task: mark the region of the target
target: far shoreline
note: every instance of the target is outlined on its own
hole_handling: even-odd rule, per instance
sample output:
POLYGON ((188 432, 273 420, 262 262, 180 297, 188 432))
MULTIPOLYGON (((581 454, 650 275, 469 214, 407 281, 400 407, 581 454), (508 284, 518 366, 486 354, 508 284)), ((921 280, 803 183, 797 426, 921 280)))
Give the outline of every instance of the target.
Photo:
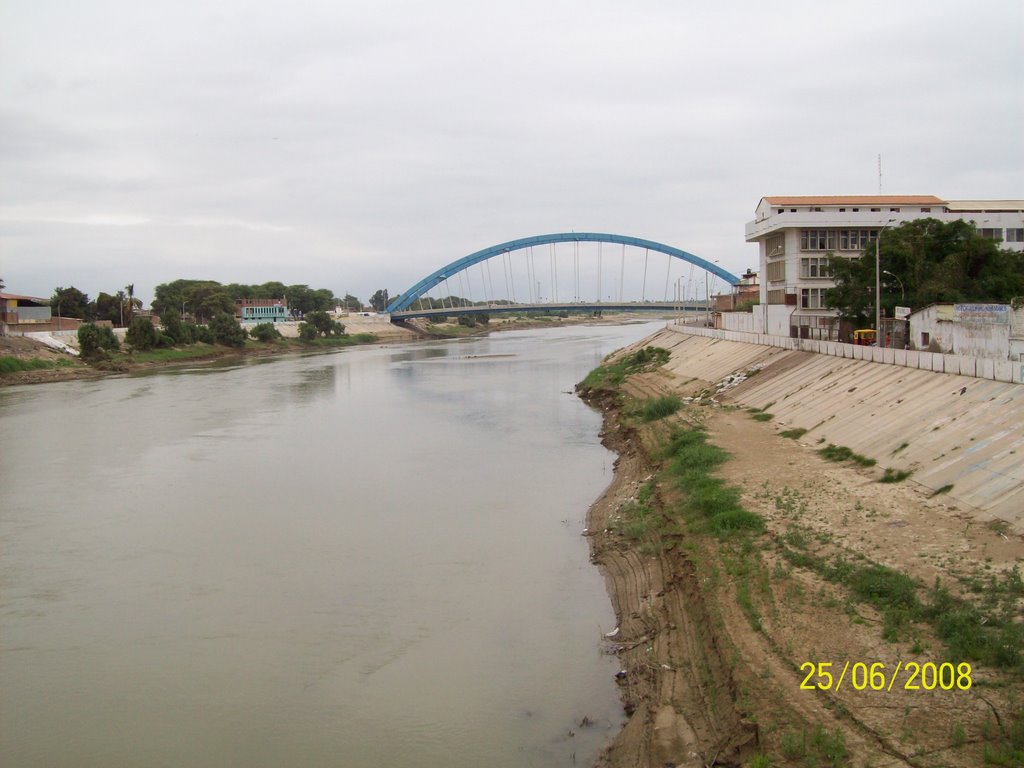
MULTIPOLYGON (((158 359, 127 360, 122 357, 109 362, 93 365, 59 352, 26 337, 0 337, 0 356, 12 354, 22 360, 44 360, 49 367, 0 374, 0 388, 21 385, 42 384, 101 378, 253 358, 262 358, 290 354, 325 354, 354 347, 383 346, 486 336, 494 332, 580 325, 612 325, 643 321, 636 313, 621 313, 606 317, 575 315, 569 317, 513 318, 491 321, 488 325, 469 328, 452 323, 445 325, 452 333, 433 332, 421 327, 416 331, 389 325, 387 334, 369 333, 374 339, 363 341, 345 341, 355 336, 368 335, 362 331, 337 339, 320 339, 311 343, 289 338, 268 342, 247 341, 244 347, 238 348, 219 345, 195 345, 171 348, 167 351, 195 352, 158 359)), ((145 352, 138 354, 145 359, 151 353, 145 352)))

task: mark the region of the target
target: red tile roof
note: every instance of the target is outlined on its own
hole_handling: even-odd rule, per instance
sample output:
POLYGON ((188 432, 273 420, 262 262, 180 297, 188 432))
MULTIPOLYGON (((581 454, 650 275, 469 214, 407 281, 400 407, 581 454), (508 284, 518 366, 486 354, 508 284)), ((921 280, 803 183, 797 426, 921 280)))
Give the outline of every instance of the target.
POLYGON ((946 202, 932 195, 868 195, 858 196, 767 196, 762 199, 773 205, 788 206, 817 206, 826 205, 830 206, 839 205, 857 206, 914 205, 942 205, 946 202))

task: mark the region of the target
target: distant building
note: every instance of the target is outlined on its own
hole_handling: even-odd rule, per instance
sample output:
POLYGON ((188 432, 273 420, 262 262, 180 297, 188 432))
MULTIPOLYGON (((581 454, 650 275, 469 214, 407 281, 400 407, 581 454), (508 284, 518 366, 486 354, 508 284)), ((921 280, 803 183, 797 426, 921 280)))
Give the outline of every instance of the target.
POLYGON ((0 293, 0 335, 20 335, 27 332, 49 332, 61 330, 76 330, 82 321, 76 318, 65 318, 53 317, 49 299, 5 293, 0 293))
POLYGON ((957 220, 972 221, 981 235, 1001 242, 1003 247, 1024 252, 1024 200, 976 201, 952 201, 926 195, 880 195, 876 196, 763 196, 755 210, 755 219, 746 225, 746 241, 759 244, 760 306, 754 310, 759 332, 794 337, 831 340, 838 339, 838 312, 824 308, 824 292, 834 285, 826 253, 850 257, 858 256, 868 243, 877 239, 881 229, 921 218, 933 218, 946 222, 957 220))
POLYGON ((736 311, 740 308, 751 303, 757 304, 760 300, 760 283, 758 273, 748 268, 731 292, 713 296, 713 311, 722 312, 736 311))
POLYGON ((289 319, 287 305, 284 299, 239 299, 236 303, 236 317, 240 322, 263 323, 277 323, 284 322, 289 319))

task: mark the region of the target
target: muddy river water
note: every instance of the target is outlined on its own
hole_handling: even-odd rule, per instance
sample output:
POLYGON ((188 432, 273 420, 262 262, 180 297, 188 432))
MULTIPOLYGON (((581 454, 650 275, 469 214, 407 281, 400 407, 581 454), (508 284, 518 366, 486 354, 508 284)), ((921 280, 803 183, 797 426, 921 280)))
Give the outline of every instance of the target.
POLYGON ((611 350, 641 338, 664 323, 507 332, 470 340, 348 350, 338 353, 0 390, 0 766, 384 766, 587 766, 623 721, 614 678, 617 659, 602 653, 601 636, 615 625, 610 604, 581 532, 587 508, 610 480, 614 456, 599 444, 600 416, 567 392, 611 350))

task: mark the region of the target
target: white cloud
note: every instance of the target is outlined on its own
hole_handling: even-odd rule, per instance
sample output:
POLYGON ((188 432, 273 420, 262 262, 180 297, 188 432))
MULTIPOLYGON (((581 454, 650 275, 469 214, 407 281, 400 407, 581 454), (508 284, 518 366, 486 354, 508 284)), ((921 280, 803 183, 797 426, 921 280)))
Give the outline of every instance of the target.
POLYGON ((884 154, 885 190, 962 197, 1019 197, 1024 155, 1019 139, 1024 111, 1016 82, 1024 60, 1018 38, 1024 15, 1018 2, 980 2, 966 9, 921 2, 852 4, 640 3, 523 0, 514 4, 379 2, 78 2, 42 0, 5 7, 0 39, 0 272, 11 290, 43 294, 72 283, 92 294, 132 281, 147 299, 157 283, 185 276, 249 282, 277 279, 368 295, 378 287, 400 290, 447 261, 488 245, 526 235, 570 229, 620 232, 670 243, 739 271, 753 264, 753 249, 742 240, 743 226, 762 194, 869 193, 877 189, 876 155, 884 154))

